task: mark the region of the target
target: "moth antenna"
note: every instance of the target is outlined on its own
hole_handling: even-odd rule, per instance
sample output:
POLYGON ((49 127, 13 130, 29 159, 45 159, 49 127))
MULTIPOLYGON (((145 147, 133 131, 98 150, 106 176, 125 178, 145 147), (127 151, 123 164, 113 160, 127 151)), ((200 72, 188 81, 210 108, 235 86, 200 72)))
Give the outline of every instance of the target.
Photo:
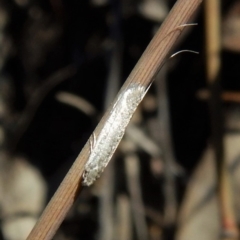
MULTIPOLYGON (((180 31, 180 33, 182 32, 185 27, 193 26, 197 26, 199 24, 197 23, 184 23, 186 24, 182 24, 176 27, 165 35, 161 40, 162 41, 170 35, 168 34, 170 34, 176 31, 180 31)), ((164 61, 160 67, 159 68, 157 72, 158 72, 165 63, 167 60, 175 56, 180 53, 185 52, 189 52, 197 54, 199 54, 199 53, 194 51, 188 50, 182 50, 180 51, 175 53, 168 58, 168 59, 164 60, 164 61)), ((152 79, 150 85, 148 87, 151 86, 152 82, 153 82, 155 77, 157 76, 155 74, 152 79)), ((146 91, 149 89, 147 87, 147 90, 146 91)))
POLYGON ((190 50, 181 50, 171 55, 169 59, 172 58, 181 53, 187 52, 197 54, 199 54, 199 52, 190 50))
POLYGON ((182 30, 186 27, 192 26, 196 26, 199 24, 197 23, 185 23, 187 24, 182 24, 176 27, 172 30, 166 34, 166 36, 162 39, 164 39, 170 34, 178 30, 178 31, 182 32, 182 30))
POLYGON ((182 28, 192 26, 196 26, 199 24, 197 23, 185 23, 187 24, 182 24, 178 26, 179 28, 182 27, 182 28))

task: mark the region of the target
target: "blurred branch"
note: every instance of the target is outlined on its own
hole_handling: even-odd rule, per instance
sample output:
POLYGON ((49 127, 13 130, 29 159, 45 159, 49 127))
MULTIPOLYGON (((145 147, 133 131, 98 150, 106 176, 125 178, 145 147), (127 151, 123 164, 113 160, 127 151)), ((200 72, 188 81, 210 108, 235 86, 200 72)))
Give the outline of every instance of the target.
MULTIPOLYGON (((130 84, 134 84, 141 85, 147 88, 151 83, 159 70, 168 56, 169 52, 178 38, 183 28, 178 26, 185 24, 198 7, 202 1, 200 0, 178 0, 166 19, 152 40, 140 59, 121 89, 119 93, 120 94, 127 90, 130 84)), ((89 139, 79 155, 58 189, 30 234, 28 240, 32 239, 37 240, 42 239, 47 240, 52 238, 78 195, 85 166, 90 154, 90 141, 89 139)), ((97 137, 99 134, 109 116, 114 105, 114 102, 108 110, 94 131, 97 137)))
POLYGON ((94 116, 94 118, 97 114, 97 110, 93 107, 95 106, 92 105, 87 101, 83 98, 74 94, 62 91, 62 92, 57 93, 55 97, 56 97, 57 100, 65 104, 70 105, 70 106, 75 108, 81 111, 87 115, 88 116, 94 116))
POLYGON ((220 1, 218 0, 213 0, 211 1, 205 1, 205 13, 206 35, 206 54, 207 80, 209 84, 213 84, 217 79, 220 70, 221 64, 220 54, 221 50, 221 39, 220 26, 221 22, 220 9, 220 1))
POLYGON ((114 187, 114 171, 109 171, 114 169, 113 164, 115 162, 110 162, 109 167, 108 165, 108 170, 104 172, 100 188, 100 192, 99 197, 100 197, 99 202, 99 239, 102 240, 109 240, 114 239, 114 187))
MULTIPOLYGON (((135 152, 136 151, 135 147, 137 146, 133 145, 133 149, 129 151, 128 149, 122 150, 125 152, 126 156, 124 161, 125 165, 126 172, 127 178, 127 183, 130 195, 131 208, 133 213, 133 217, 135 226, 136 227, 137 239, 142 240, 148 239, 148 231, 146 219, 145 217, 144 206, 142 198, 141 184, 140 177, 140 162, 135 152)), ((128 142, 127 137, 123 140, 128 142)), ((125 144, 127 145, 131 145, 130 142, 125 144)))
MULTIPOLYGON (((240 103, 240 92, 234 91, 225 91, 221 93, 221 100, 227 102, 231 102, 240 103)), ((207 90, 199 90, 197 93, 197 97, 202 100, 208 100, 210 97, 210 92, 207 90)))
POLYGON ((226 161, 225 156, 223 141, 224 130, 223 129, 223 117, 221 99, 220 73, 221 65, 221 26, 221 15, 220 0, 213 0, 211 1, 205 1, 205 12, 206 34, 206 45, 207 79, 211 94, 210 93, 209 105, 211 122, 212 138, 212 143, 214 147, 218 182, 218 193, 221 215, 223 239, 236 239, 238 235, 235 216, 233 207, 231 183, 226 161))
POLYGON ((159 103, 158 108, 158 122, 160 126, 159 136, 159 140, 163 150, 164 168, 164 198, 165 196, 164 203, 164 223, 166 227, 170 228, 174 226, 176 221, 177 209, 177 198, 176 193, 174 167, 176 166, 176 162, 173 153, 170 124, 170 120, 169 105, 168 101, 166 81, 167 66, 165 65, 160 73, 158 74, 156 82, 157 92, 157 102, 159 103))
POLYGON ((157 143, 150 138, 141 128, 136 125, 136 124, 133 123, 129 125, 126 132, 126 136, 128 136, 131 141, 132 141, 140 148, 150 155, 151 157, 158 158, 161 156, 162 152, 160 148, 157 143))
POLYGON ((117 210, 117 214, 116 218, 117 218, 116 227, 117 229, 116 230, 115 239, 120 240, 132 239, 132 223, 130 207, 129 199, 127 196, 123 195, 119 195, 117 198, 117 202, 116 206, 117 210))

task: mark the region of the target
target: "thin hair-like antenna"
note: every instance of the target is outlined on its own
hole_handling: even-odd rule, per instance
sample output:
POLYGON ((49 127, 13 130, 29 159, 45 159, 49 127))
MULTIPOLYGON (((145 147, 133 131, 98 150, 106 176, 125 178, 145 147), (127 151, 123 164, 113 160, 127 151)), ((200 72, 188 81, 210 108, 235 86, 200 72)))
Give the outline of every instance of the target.
POLYGON ((182 24, 176 27, 172 30, 165 35, 167 36, 165 36, 164 37, 162 40, 165 39, 165 38, 166 37, 170 34, 173 32, 174 32, 178 30, 182 31, 185 27, 196 26, 199 24, 197 23, 185 23, 187 24, 182 24))
POLYGON ((181 53, 187 52, 197 54, 199 54, 199 52, 191 50, 181 50, 171 55, 169 59, 170 59, 181 53))
POLYGON ((185 23, 187 24, 182 24, 177 27, 177 28, 184 27, 182 28, 186 27, 191 26, 196 26, 199 24, 197 23, 185 23))
MULTIPOLYGON (((180 31, 180 34, 185 27, 193 26, 197 26, 199 24, 197 23, 185 23, 183 24, 182 24, 176 27, 165 35, 161 40, 160 42, 162 41, 170 35, 168 34, 170 34, 176 31, 180 31)), ((166 61, 180 53, 185 52, 190 52, 198 54, 199 53, 194 51, 188 50, 182 50, 172 55, 167 59, 165 59, 159 67, 160 68, 156 71, 156 75, 158 72, 165 63, 166 61)), ((154 77, 153 78, 151 82, 153 81, 154 77)))
POLYGON ((156 73, 154 77, 152 78, 151 82, 148 87, 146 91, 148 90, 148 89, 151 85, 155 78, 155 77, 160 70, 163 65, 170 59, 174 57, 179 54, 186 52, 197 54, 199 54, 199 52, 191 50, 181 50, 171 55, 169 58, 165 59, 161 66, 158 70, 157 72, 156 70, 156 73))

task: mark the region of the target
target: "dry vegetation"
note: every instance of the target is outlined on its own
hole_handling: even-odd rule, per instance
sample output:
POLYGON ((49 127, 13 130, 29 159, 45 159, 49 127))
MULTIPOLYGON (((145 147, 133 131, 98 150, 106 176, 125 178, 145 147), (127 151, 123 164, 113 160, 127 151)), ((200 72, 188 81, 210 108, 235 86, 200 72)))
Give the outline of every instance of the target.
MULTIPOLYGON (((170 54, 185 49, 197 51, 201 54, 182 53, 166 61, 128 127, 125 135, 105 172, 93 186, 84 188, 76 195, 79 182, 75 180, 76 191, 69 193, 71 205, 75 201, 66 217, 62 210, 64 205, 54 204, 60 215, 54 216, 36 231, 45 232, 44 228, 64 219, 54 238, 61 240, 93 239, 106 240, 153 240, 158 239, 197 240, 238 239, 238 229, 240 218, 240 76, 240 0, 205 0, 202 7, 189 20, 199 26, 186 27, 170 54)), ((176 1, 172 0, 93 0, 89 1, 71 0, 0 0, 0 217, 0 240, 22 240, 26 238, 106 110, 176 1)), ((46 237, 30 237, 29 239, 50 239, 46 237)), ((58 196, 59 203, 65 199, 58 196)), ((54 228, 50 235, 56 233, 54 228)))

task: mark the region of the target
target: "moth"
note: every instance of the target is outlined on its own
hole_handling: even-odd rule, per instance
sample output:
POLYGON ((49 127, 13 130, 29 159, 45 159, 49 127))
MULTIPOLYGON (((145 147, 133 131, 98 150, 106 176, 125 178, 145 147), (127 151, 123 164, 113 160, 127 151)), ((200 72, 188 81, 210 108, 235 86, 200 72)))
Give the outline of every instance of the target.
POLYGON ((150 86, 147 88, 139 84, 130 84, 128 88, 123 92, 119 94, 115 102, 106 122, 96 139, 94 132, 91 138, 90 145, 90 154, 84 169, 83 178, 83 185, 90 186, 99 177, 106 167, 114 153, 122 138, 125 132, 126 128, 134 113, 137 107, 145 95, 148 90, 150 86))

